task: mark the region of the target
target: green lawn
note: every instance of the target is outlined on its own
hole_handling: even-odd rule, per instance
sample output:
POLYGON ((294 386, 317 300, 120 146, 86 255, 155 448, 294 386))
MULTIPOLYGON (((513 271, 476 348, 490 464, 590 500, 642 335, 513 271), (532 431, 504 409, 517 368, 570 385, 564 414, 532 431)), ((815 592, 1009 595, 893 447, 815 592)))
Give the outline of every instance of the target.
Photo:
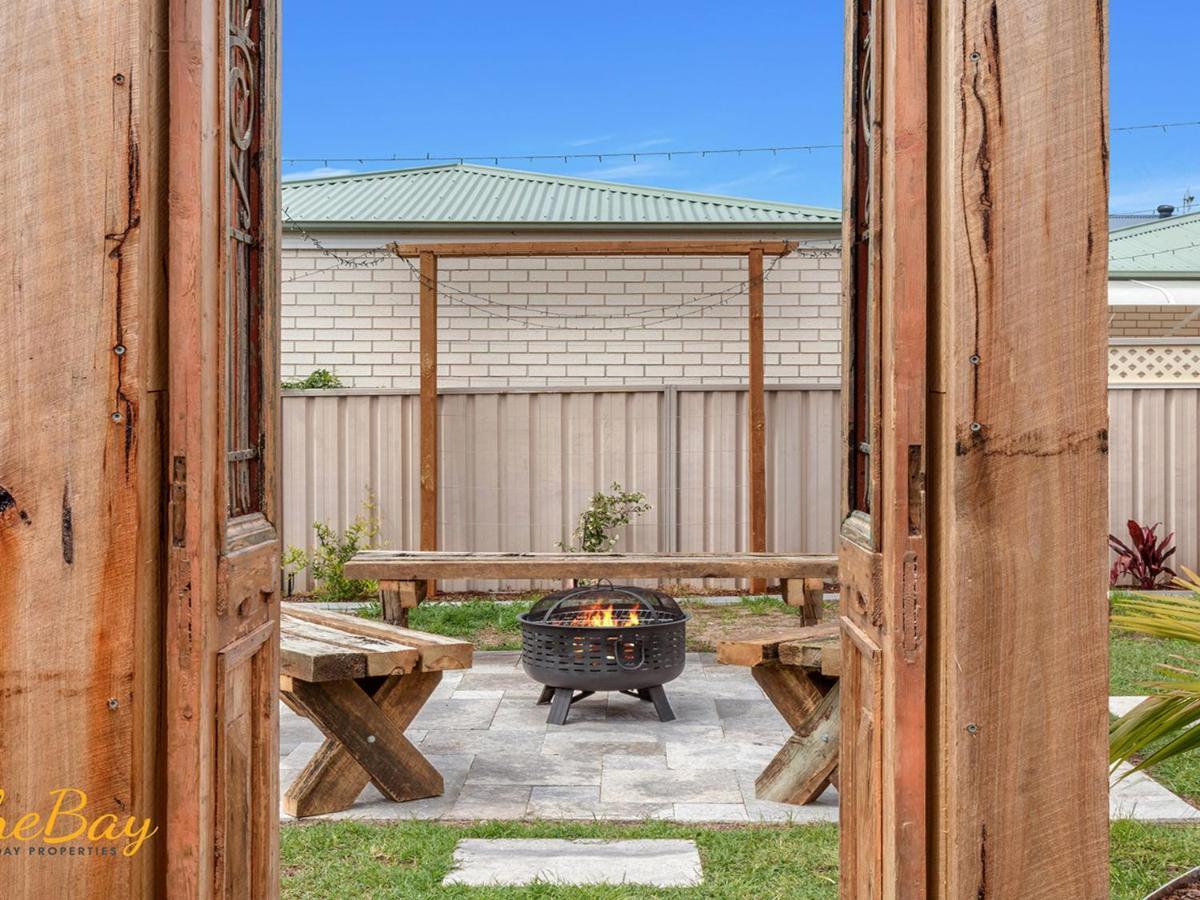
MULTIPOLYGON (((642 898, 737 898, 805 900, 837 897, 837 828, 831 825, 718 827, 655 822, 627 825, 599 823, 532 822, 498 822, 468 825, 415 821, 381 825, 347 822, 284 826, 281 831, 284 898, 370 897, 409 900, 464 897, 497 900, 512 898, 597 898, 631 900, 642 898), (459 839, 469 837, 651 838, 684 838, 696 840, 704 864, 705 884, 689 889, 638 888, 627 886, 576 888, 537 886, 522 888, 441 888, 440 882, 451 866, 453 848, 459 839)), ((1159 884, 1200 861, 1200 829, 1124 822, 1112 825, 1110 874, 1113 900, 1138 900, 1159 884)))

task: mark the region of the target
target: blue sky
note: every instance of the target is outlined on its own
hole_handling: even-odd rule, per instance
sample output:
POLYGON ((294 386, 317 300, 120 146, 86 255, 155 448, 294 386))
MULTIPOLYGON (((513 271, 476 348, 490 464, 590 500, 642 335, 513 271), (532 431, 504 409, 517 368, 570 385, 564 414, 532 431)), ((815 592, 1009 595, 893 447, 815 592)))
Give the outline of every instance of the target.
MULTIPOLYGON (((334 8, 308 0, 286 0, 284 9, 283 148, 284 158, 621 152, 823 144, 840 142, 842 5, 834 0, 762 1, 752 4, 663 0, 653 2, 391 3, 364 0, 334 8)), ((1111 119, 1115 126, 1200 119, 1200 82, 1193 52, 1184 46, 1200 33, 1200 3, 1190 0, 1110 0, 1111 119)), ((840 152, 826 151, 686 157, 500 163, 514 168, 817 205, 840 206, 840 152)), ((1200 127, 1114 134, 1112 142, 1112 210, 1140 211, 1200 190, 1200 127)), ((396 167, 404 164, 322 161, 286 164, 284 175, 396 167)))

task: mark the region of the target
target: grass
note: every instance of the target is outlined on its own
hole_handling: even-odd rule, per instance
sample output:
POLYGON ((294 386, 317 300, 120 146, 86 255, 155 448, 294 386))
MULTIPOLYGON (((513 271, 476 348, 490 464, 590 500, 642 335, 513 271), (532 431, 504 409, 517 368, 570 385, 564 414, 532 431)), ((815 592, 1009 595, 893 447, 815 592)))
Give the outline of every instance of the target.
MULTIPOLYGON (((409 612, 409 624, 413 629, 471 640, 478 650, 519 650, 521 645, 518 615, 529 610, 535 600, 519 600, 501 603, 485 596, 453 602, 426 602, 409 612)), ((713 651, 715 639, 727 632, 737 630, 741 623, 766 630, 788 624, 801 613, 799 608, 787 606, 780 598, 771 596, 747 596, 736 604, 717 606, 682 600, 680 605, 693 616, 688 632, 688 650, 713 651)), ((372 603, 360 613, 369 618, 380 618, 380 604, 372 603)))
MULTIPOLYGON (((1110 636, 1110 695, 1139 695, 1148 693, 1146 682, 1159 679, 1154 667, 1159 664, 1172 662, 1173 655, 1195 660, 1198 647, 1190 641, 1161 639, 1139 633, 1113 629, 1110 636)), ((1167 760, 1149 769, 1147 774, 1194 805, 1200 806, 1200 753, 1189 753, 1167 760)), ((1122 595, 1114 591, 1114 596, 1122 595)))
POLYGON ((549 898, 619 898, 623 900, 666 897, 777 898, 812 900, 837 897, 837 828, 831 825, 792 827, 756 826, 731 829, 659 822, 628 825, 601 823, 532 822, 499 822, 465 825, 415 821, 381 826, 358 823, 329 823, 281 828, 284 898, 362 897, 381 898, 549 898), (623 886, 572 888, 545 885, 522 888, 494 888, 440 887, 441 878, 450 870, 455 842, 466 837, 583 838, 687 838, 696 840, 705 869, 705 886, 691 890, 623 886))
MULTIPOLYGON (((736 898, 812 900, 837 897, 838 828, 831 825, 778 826, 763 825, 723 827, 657 822, 634 824, 559 822, 501 822, 462 824, 422 821, 401 821, 382 826, 348 821, 285 826, 281 830, 283 898, 363 897, 408 900, 469 897, 490 900, 525 898, 636 900, 640 898, 736 898), (629 886, 489 888, 441 887, 440 882, 450 869, 455 842, 468 837, 645 838, 680 838, 696 840, 704 867, 705 883, 697 888, 661 889, 629 886)), ((1111 826, 1110 875, 1113 900, 1138 900, 1154 888, 1200 861, 1200 829, 1119 821, 1111 826)))
POLYGON ((1200 863, 1200 830, 1193 826, 1154 825, 1130 821, 1119 821, 1110 825, 1110 874, 1111 900, 1139 900, 1157 887, 1200 863))

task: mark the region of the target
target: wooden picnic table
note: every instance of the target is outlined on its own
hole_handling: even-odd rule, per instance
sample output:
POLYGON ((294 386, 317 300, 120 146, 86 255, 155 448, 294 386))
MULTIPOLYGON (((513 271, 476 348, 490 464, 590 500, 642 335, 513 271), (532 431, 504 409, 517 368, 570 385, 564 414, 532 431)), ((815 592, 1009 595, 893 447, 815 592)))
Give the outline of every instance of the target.
POLYGON ((668 580, 710 578, 759 578, 780 583, 786 603, 803 607, 803 622, 812 623, 819 621, 825 582, 837 578, 837 556, 739 553, 533 553, 368 550, 357 553, 344 566, 346 578, 379 580, 385 621, 407 622, 407 610, 416 606, 425 598, 429 581, 440 578, 525 579, 593 579, 638 578, 668 580))
POLYGON ((755 781, 756 798, 803 805, 816 800, 831 782, 836 785, 840 723, 838 679, 840 675, 840 637, 837 623, 831 622, 762 636, 717 641, 717 662, 749 667, 752 676, 793 730, 793 734, 755 781))
POLYGON ((325 736, 324 743, 287 791, 283 803, 286 813, 300 817, 339 811, 351 807, 369 780, 390 800, 405 801, 441 795, 445 787, 440 773, 404 735, 404 730, 432 694, 446 669, 467 669, 472 665, 473 646, 468 642, 314 608, 306 604, 284 603, 281 611, 280 670, 281 697, 288 706, 317 725, 325 736))

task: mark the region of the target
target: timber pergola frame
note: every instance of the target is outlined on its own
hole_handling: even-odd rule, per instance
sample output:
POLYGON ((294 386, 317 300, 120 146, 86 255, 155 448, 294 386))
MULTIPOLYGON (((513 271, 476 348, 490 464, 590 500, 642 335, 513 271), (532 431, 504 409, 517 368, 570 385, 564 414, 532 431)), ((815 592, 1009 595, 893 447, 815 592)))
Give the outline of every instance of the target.
MULTIPOLYGON (((437 515, 439 496, 438 453, 438 259, 478 257, 684 256, 745 256, 748 261, 748 382, 749 410, 748 439, 749 553, 766 552, 766 449, 764 379, 764 256, 783 257, 800 246, 797 241, 697 240, 604 240, 598 241, 511 241, 393 244, 388 247, 398 258, 419 258, 420 450, 420 550, 437 550, 437 515)), ((759 593, 766 589, 765 578, 751 578, 750 591, 759 593)))

